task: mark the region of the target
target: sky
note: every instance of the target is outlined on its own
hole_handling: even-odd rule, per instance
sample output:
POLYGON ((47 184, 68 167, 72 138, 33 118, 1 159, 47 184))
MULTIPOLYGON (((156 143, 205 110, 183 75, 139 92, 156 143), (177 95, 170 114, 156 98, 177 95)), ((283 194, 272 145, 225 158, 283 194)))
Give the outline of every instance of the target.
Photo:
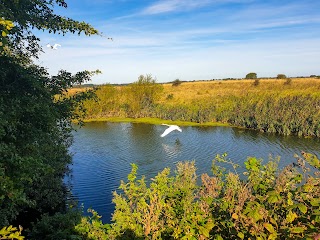
POLYGON ((81 36, 69 34, 64 36, 43 32, 37 33, 44 50, 37 63, 47 68, 49 73, 54 75, 62 69, 75 73, 84 70, 101 70, 103 74, 95 75, 90 83, 99 84, 109 83, 114 84, 132 83, 138 79, 139 75, 151 74, 159 83, 173 81, 177 79, 185 81, 231 78, 244 78, 247 73, 254 72, 260 77, 275 77, 279 74, 284 74, 290 77, 316 75, 320 75, 320 1, 313 0, 140 0, 67 0, 68 8, 64 9, 57 6, 53 9, 58 14, 89 23, 105 36, 81 36), (47 43, 53 44, 58 43, 62 46, 57 50, 53 50, 46 47, 47 43))

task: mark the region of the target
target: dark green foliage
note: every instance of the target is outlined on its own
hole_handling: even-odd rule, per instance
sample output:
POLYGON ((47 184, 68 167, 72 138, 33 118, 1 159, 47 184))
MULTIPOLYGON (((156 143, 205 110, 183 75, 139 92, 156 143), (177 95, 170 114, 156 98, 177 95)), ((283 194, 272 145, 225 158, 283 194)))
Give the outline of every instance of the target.
POLYGON ((70 210, 65 214, 57 213, 52 216, 46 214, 42 216, 40 220, 33 226, 32 231, 29 237, 36 240, 55 240, 59 239, 72 240, 79 240, 83 239, 78 233, 75 228, 81 221, 82 216, 82 212, 78 210, 70 210))
POLYGON ((67 170, 67 165, 72 162, 67 150, 71 143, 71 120, 78 120, 84 112, 81 109, 81 101, 90 97, 93 92, 84 92, 76 95, 71 98, 57 97, 59 95, 64 94, 67 88, 74 84, 79 84, 90 77, 91 72, 82 72, 73 76, 62 70, 57 76, 49 77, 45 69, 33 65, 25 66, 18 63, 12 58, 1 56, 0 61, 0 155, 0 191, 1 195, 0 202, 0 227, 4 226, 10 223, 16 223, 27 227, 32 219, 33 221, 43 213, 51 214, 56 212, 65 210, 65 189, 62 179, 67 170), (78 115, 73 114, 78 108, 78 115))
POLYGON ((253 72, 249 73, 248 73, 245 78, 248 79, 256 79, 257 78, 257 74, 253 72))
POLYGON ((31 227, 31 222, 41 218, 42 214, 52 215, 58 212, 66 212, 66 190, 62 180, 68 170, 67 166, 71 161, 71 157, 68 152, 68 148, 72 142, 71 133, 72 128, 71 121, 79 121, 84 112, 81 101, 92 97, 93 91, 80 93, 69 97, 65 96, 67 89, 90 79, 95 72, 84 71, 73 75, 65 71, 60 71, 57 76, 50 77, 45 69, 33 64, 31 57, 37 57, 40 50, 39 39, 31 32, 32 28, 55 33, 83 33, 87 35, 98 34, 98 31, 85 22, 81 22, 55 14, 53 10, 57 5, 66 9, 67 5, 64 0, 45 0, 41 1, 29 0, 2 0, 0 4, 1 17, 0 22, 0 157, 0 227, 10 224, 21 225, 25 228, 31 227))
POLYGON ((285 79, 288 77, 284 74, 278 74, 277 77, 277 79, 285 79))

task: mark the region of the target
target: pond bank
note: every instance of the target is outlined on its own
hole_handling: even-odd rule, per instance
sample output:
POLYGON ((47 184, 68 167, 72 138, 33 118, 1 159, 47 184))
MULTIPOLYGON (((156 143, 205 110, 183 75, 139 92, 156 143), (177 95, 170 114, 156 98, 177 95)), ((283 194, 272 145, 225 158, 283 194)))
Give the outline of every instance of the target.
POLYGON ((184 121, 177 121, 165 120, 157 118, 146 118, 148 117, 140 118, 131 118, 115 117, 112 117, 108 118, 99 118, 85 119, 84 122, 123 122, 140 123, 153 124, 158 125, 163 123, 166 124, 170 124, 182 126, 205 126, 203 127, 211 126, 218 127, 216 126, 230 127, 234 127, 227 123, 215 122, 208 122, 200 123, 184 121))

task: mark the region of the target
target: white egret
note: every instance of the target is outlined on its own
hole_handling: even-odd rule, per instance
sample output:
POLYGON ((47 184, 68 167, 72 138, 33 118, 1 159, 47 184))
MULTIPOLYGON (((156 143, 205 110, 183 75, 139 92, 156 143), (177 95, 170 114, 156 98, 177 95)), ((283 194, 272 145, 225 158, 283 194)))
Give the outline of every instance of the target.
POLYGON ((163 137, 167 135, 171 132, 175 130, 182 132, 182 130, 179 126, 175 125, 161 124, 164 125, 168 126, 170 127, 166 129, 161 135, 161 137, 163 137))
POLYGON ((49 48, 54 49, 52 50, 57 50, 59 46, 60 48, 61 46, 61 45, 56 43, 56 44, 53 45, 53 46, 48 43, 46 46, 49 48))

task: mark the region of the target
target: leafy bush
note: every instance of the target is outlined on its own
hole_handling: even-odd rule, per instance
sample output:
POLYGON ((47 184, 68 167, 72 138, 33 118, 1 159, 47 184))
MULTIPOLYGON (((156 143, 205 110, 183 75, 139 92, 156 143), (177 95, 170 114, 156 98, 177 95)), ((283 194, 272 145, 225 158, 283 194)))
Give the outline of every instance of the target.
POLYGON ((72 141, 71 131, 72 127, 71 120, 78 120, 83 111, 81 101, 90 97, 92 92, 83 92, 68 98, 64 97, 65 90, 74 83, 82 83, 86 78, 90 78, 90 73, 86 71, 73 75, 65 71, 60 71, 58 75, 49 77, 45 69, 34 65, 27 66, 17 63, 15 59, 1 55, 0 63, 0 142, 0 227, 15 223, 22 225, 24 228, 28 228, 27 224, 39 217, 43 213, 52 213, 65 210, 66 192, 62 177, 68 171, 67 165, 71 163, 71 157, 67 151, 72 141), (78 114, 74 114, 76 109, 79 109, 78 114))
POLYGON ((170 174, 170 169, 166 168, 152 179, 148 188, 145 178, 137 179, 137 166, 132 163, 132 169, 127 182, 121 182, 119 194, 115 192, 113 201, 116 205, 112 225, 103 225, 95 213, 93 213, 93 221, 84 221, 81 227, 77 227, 80 232, 84 230, 93 229, 96 234, 91 235, 91 239, 248 239, 311 239, 320 232, 320 180, 319 176, 320 162, 318 158, 312 154, 302 153, 302 157, 297 157, 297 163, 289 165, 283 169, 278 169, 278 159, 271 159, 267 164, 262 164, 262 160, 250 156, 244 164, 246 169, 243 176, 236 173, 239 166, 231 162, 226 155, 218 155, 213 162, 212 169, 213 175, 204 174, 201 176, 202 186, 197 185, 196 167, 194 162, 178 163, 175 175, 170 174), (218 162, 225 164, 229 163, 233 172, 219 166, 218 162))
POLYGON ((76 231, 81 238, 79 239, 90 239, 109 240, 108 235, 107 233, 110 228, 110 224, 103 224, 101 220, 100 221, 101 216, 99 216, 97 212, 91 209, 88 209, 88 211, 93 216, 86 217, 82 217, 81 221, 75 228, 76 231))
POLYGON ((131 108, 133 114, 137 113, 142 110, 145 110, 151 107, 152 107, 156 100, 158 100, 163 90, 163 86, 159 84, 156 83, 156 79, 151 76, 153 75, 140 75, 137 81, 129 85, 127 89, 126 95, 127 99, 130 103, 131 108))
POLYGON ((81 222, 82 212, 79 210, 73 210, 69 209, 66 213, 57 213, 50 217, 48 214, 43 215, 37 223, 33 225, 32 231, 29 236, 31 239, 48 240, 54 240, 59 239, 72 240, 81 239, 76 231, 75 226, 81 222))
MULTIPOLYGON (((72 159, 68 149, 72 141, 72 120, 79 120, 84 111, 81 101, 90 98, 93 92, 85 92, 66 97, 67 89, 89 80, 92 72, 84 71, 73 74, 62 70, 55 76, 50 76, 45 68, 35 65, 33 61, 38 58, 41 51, 40 40, 31 29, 35 28, 65 35, 67 32, 89 35, 98 34, 98 31, 85 22, 76 21, 55 13, 56 7, 68 7, 64 0, 44 1, 26 0, 22 1, 1 1, 0 36, 0 171, 0 228, 9 225, 22 225, 25 229, 29 229, 31 221, 35 221, 43 214, 52 215, 57 212, 65 210, 66 202, 66 191, 63 181, 64 176, 72 159)), ((12 228, 8 227, 1 230, 1 239, 11 239, 21 233, 12 228), (5 236, 8 231, 14 232, 12 237, 5 236)))

